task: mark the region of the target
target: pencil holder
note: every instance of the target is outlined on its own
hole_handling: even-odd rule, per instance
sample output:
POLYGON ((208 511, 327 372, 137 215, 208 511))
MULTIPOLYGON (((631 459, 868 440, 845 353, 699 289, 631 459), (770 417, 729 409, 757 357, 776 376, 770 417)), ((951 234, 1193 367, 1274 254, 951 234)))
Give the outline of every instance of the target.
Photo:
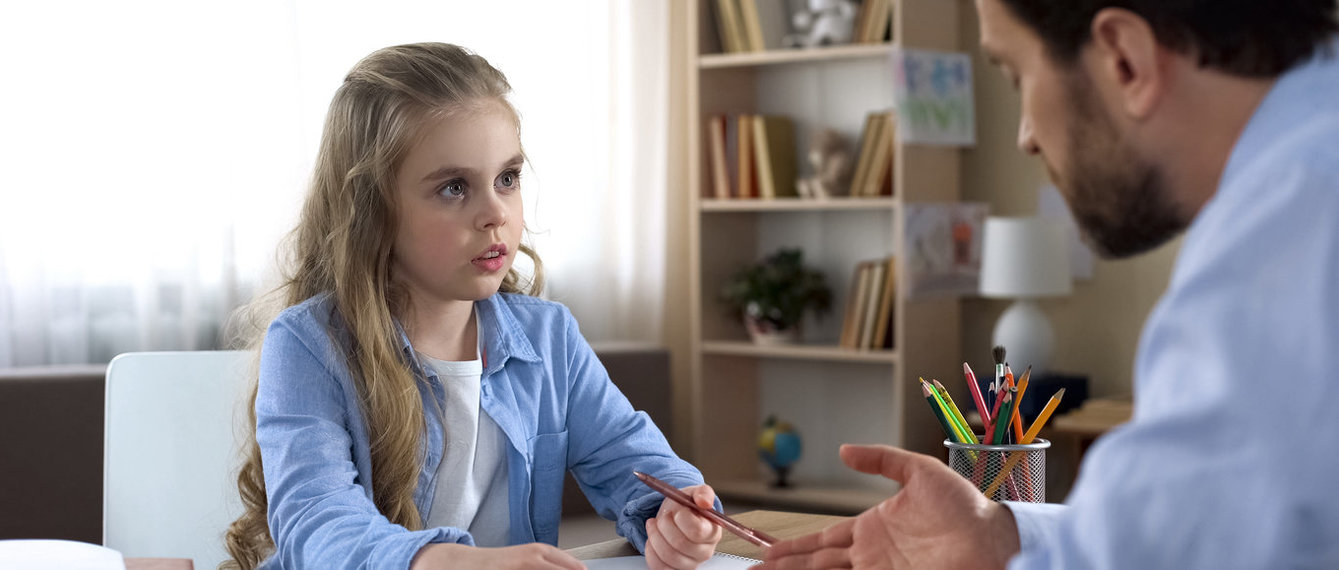
POLYGON ((969 480, 990 499, 997 501, 1045 502, 1045 450, 1050 447, 1050 441, 1036 438, 1031 444, 1011 445, 964 444, 947 440, 943 442, 949 451, 948 463, 951 468, 969 480))

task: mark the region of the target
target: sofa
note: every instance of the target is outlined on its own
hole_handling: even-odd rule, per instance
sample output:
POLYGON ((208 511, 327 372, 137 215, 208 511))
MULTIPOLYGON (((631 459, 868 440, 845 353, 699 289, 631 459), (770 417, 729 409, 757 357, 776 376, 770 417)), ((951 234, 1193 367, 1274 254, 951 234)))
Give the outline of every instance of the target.
MULTIPOLYGON (((45 538, 74 540, 98 544, 102 539, 102 493, 105 375, 106 365, 0 369, 0 539, 45 538)), ((612 378, 637 409, 645 410, 665 434, 672 433, 669 355, 665 349, 647 344, 612 343, 595 345, 596 352, 612 378)), ((569 477, 563 500, 565 517, 595 512, 569 477)))

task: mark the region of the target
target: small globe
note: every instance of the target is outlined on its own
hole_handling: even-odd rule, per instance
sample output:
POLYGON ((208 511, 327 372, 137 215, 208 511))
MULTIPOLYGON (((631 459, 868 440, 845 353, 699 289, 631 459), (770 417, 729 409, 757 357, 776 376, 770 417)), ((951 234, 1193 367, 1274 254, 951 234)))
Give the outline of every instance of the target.
POLYGON ((769 416, 759 437, 758 444, 759 455, 767 465, 777 473, 777 479, 772 485, 782 487, 788 486, 786 479, 791 465, 799 459, 802 453, 802 441, 800 436, 789 422, 777 420, 775 416, 769 416))

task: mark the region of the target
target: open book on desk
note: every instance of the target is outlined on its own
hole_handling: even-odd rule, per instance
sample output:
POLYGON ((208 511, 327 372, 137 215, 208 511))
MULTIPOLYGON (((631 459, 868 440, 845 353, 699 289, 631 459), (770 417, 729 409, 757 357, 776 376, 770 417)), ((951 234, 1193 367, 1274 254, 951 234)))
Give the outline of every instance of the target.
MULTIPOLYGON (((642 556, 624 556, 620 557, 587 560, 583 561, 588 570, 639 570, 647 568, 646 558, 642 556)), ((717 552, 703 564, 699 566, 699 570, 722 570, 745 569, 761 563, 761 560, 743 557, 721 552, 717 552)))

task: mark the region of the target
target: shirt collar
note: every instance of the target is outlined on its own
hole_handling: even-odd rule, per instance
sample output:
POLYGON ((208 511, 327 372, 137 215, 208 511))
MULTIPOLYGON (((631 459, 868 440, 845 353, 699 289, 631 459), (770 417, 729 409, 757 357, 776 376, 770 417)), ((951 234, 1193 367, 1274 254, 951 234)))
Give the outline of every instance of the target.
POLYGON ((1328 70, 1334 68, 1339 50, 1339 35, 1318 47, 1310 59, 1299 63, 1279 76, 1273 86, 1249 119, 1230 155, 1221 177, 1219 189, 1226 188, 1239 173, 1255 160, 1262 158, 1268 148, 1283 135, 1301 125, 1306 125, 1318 110, 1330 107, 1330 98, 1334 96, 1335 76, 1328 70))
MULTIPOLYGON (((480 331, 483 336, 480 350, 484 368, 483 373, 486 376, 500 370, 508 359, 515 358, 529 362, 537 362, 541 360, 524 330, 505 300, 505 293, 497 293, 474 303, 480 331)), ((400 341, 402 351, 406 359, 420 376, 426 377, 431 374, 419 361, 404 329, 400 322, 396 320, 396 328, 400 341)))

